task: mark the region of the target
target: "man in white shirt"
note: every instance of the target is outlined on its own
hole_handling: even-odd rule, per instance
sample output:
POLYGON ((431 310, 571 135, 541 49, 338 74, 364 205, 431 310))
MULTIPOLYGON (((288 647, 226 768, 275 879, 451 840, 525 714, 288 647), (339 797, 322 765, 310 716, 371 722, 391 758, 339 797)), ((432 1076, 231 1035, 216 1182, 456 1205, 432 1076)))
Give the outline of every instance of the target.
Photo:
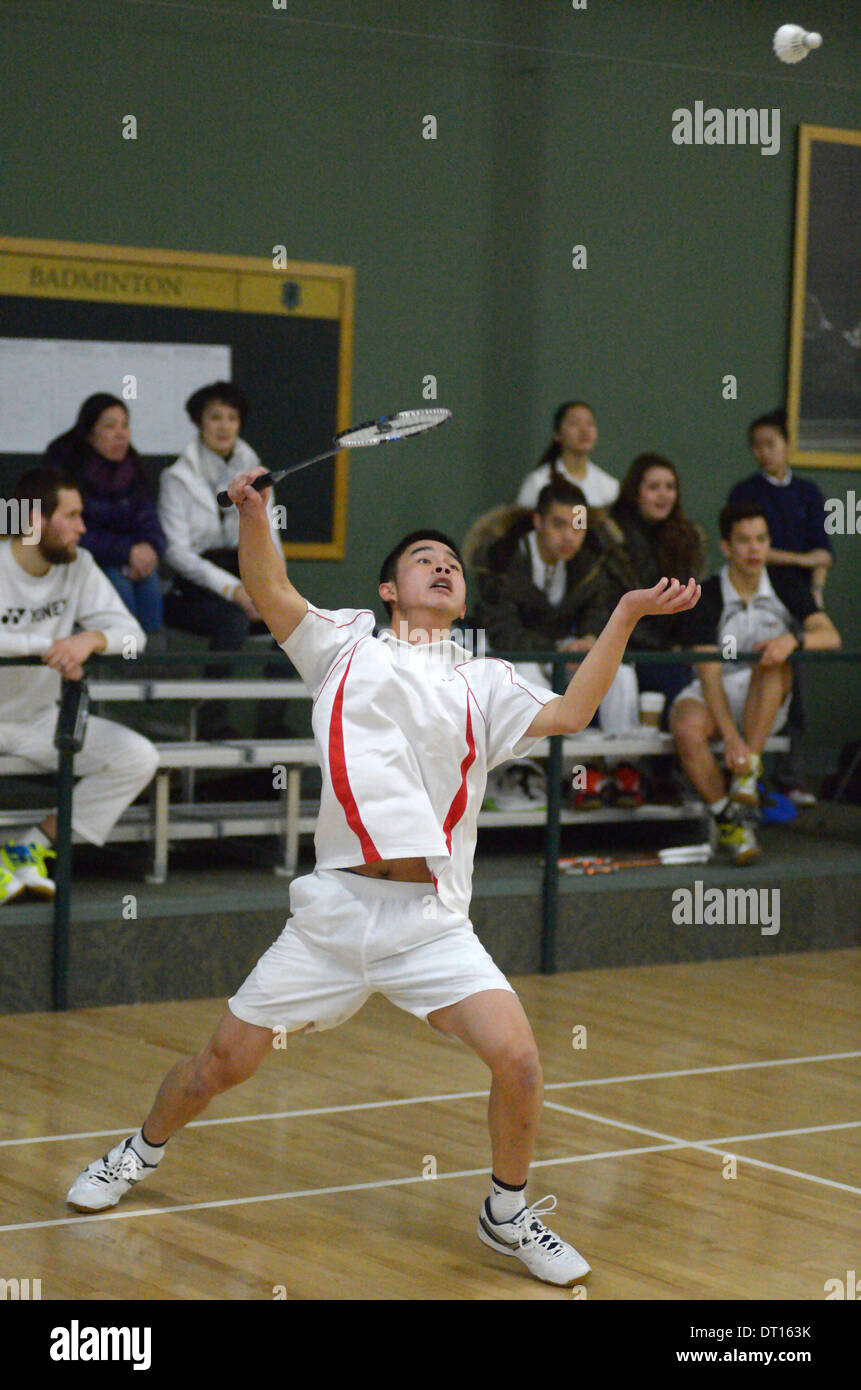
MULTIPOLYGON (((90 553, 78 544, 85 531, 81 497, 72 480, 52 468, 41 467, 24 474, 14 489, 20 512, 30 520, 12 540, 0 542, 0 656, 41 655, 46 671, 29 666, 0 668, 0 751, 25 758, 47 772, 57 768, 57 754, 53 744, 62 679, 79 681, 93 652, 132 656, 144 651, 146 636, 90 553)), ((112 721, 90 716, 83 748, 74 758, 74 772, 80 778, 72 798, 72 828, 93 844, 103 845, 116 820, 153 777, 158 763, 158 752, 148 740, 112 721)), ((43 822, 16 833, 0 850, 0 902, 11 900, 26 888, 45 898, 54 894, 45 859, 54 854, 56 815, 52 813, 43 822)))
POLYGON ((681 612, 697 602, 698 587, 674 582, 624 596, 563 696, 529 686, 506 661, 470 657, 450 636, 451 624, 465 613, 465 580, 457 549, 440 531, 412 532, 385 558, 378 593, 391 613, 392 627, 376 639, 370 610, 319 610, 296 591, 269 541, 264 498, 249 485, 256 473, 238 476, 229 489, 241 517, 239 552, 242 579, 277 642, 296 665, 314 698, 313 724, 323 777, 314 871, 290 885, 291 920, 231 1001, 210 1043, 199 1056, 169 1072, 141 1129, 83 1172, 67 1196, 77 1210, 94 1211, 113 1206, 160 1161, 167 1140, 206 1106, 211 1097, 253 1074, 280 1034, 334 1027, 356 1012, 374 991, 474 1049, 493 1073, 489 1117, 493 1154, 493 1182, 479 1219, 479 1237, 497 1252, 521 1259, 537 1278, 570 1286, 590 1270, 585 1259, 544 1225, 539 1216, 553 1207, 525 1205, 524 1192, 541 1109, 541 1069, 534 1037, 518 997, 480 944, 468 918, 476 826, 488 769, 513 756, 525 756, 538 739, 585 727, 608 689, 637 620, 646 613, 681 612))

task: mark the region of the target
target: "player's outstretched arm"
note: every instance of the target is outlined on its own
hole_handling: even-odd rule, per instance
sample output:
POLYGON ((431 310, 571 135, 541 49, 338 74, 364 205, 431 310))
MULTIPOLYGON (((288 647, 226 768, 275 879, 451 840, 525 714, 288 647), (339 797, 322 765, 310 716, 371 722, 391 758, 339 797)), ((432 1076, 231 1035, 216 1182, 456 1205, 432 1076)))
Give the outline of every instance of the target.
POLYGON ((531 736, 546 736, 579 732, 589 724, 614 679, 628 643, 638 620, 646 615, 673 615, 694 607, 700 596, 700 587, 692 578, 685 587, 677 580, 663 578, 653 589, 632 591, 623 595, 602 632, 573 677, 564 695, 546 704, 526 732, 531 736))
POLYGON ((272 544, 271 532, 266 509, 270 488, 260 492, 251 487, 251 480, 267 470, 260 468, 247 473, 240 474, 231 481, 227 491, 240 513, 240 528, 238 554, 241 579, 258 612, 277 642, 284 643, 307 613, 308 603, 290 583, 283 558, 272 544))

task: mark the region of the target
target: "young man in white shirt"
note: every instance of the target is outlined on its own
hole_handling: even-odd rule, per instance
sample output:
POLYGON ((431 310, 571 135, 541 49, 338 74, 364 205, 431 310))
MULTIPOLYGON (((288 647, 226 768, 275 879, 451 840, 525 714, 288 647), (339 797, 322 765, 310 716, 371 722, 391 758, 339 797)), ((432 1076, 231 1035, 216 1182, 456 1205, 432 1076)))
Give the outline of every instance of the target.
MULTIPOLYGON (((0 752, 22 757, 48 772, 57 769, 57 755, 53 743, 62 678, 78 682, 92 653, 142 653, 147 637, 89 552, 78 545, 83 534, 82 497, 72 481, 54 468, 40 467, 23 475, 14 492, 23 518, 21 534, 0 543, 0 656, 41 655, 47 671, 28 666, 0 668, 0 752)), ((72 797, 72 828, 93 844, 103 845, 116 820, 152 778, 158 765, 158 752, 147 739, 111 721, 90 716, 84 746, 74 759, 74 773, 80 778, 72 797)), ((0 902, 10 901, 26 888, 44 898, 55 894, 45 861, 54 854, 56 815, 52 813, 40 823, 13 834, 0 849, 0 902)))
POLYGON ((771 542, 765 513, 759 503, 742 500, 726 504, 720 515, 721 548, 728 562, 721 572, 704 582, 699 609, 680 621, 678 635, 683 647, 723 653, 725 660, 697 665, 697 679, 678 693, 670 713, 670 725, 685 773, 710 808, 717 825, 718 843, 740 867, 760 857, 761 850, 745 809, 759 806, 758 781, 762 774, 761 755, 769 735, 780 732, 787 720, 793 682, 789 656, 796 650, 836 650, 842 643, 838 632, 804 583, 787 567, 770 569, 765 566, 771 542), (731 778, 728 786, 708 741, 718 735, 724 740, 724 759, 731 778), (737 664, 736 655, 754 650, 762 653, 758 665, 737 664))
POLYGON ((663 581, 653 590, 625 594, 563 696, 528 686, 505 661, 471 657, 450 638, 450 625, 465 613, 465 580, 456 546, 438 531, 415 531, 386 557, 378 591, 391 613, 392 627, 377 638, 369 610, 317 610, 294 588, 269 540, 264 497, 249 485, 258 472, 237 476, 229 490, 241 518, 239 550, 242 580, 271 631, 315 697, 313 721, 323 776, 314 871, 290 885, 291 920, 233 998, 212 1039, 196 1059, 177 1065, 167 1076, 141 1129, 79 1175, 67 1198, 78 1211, 111 1207, 157 1164, 169 1137, 203 1110, 213 1096, 254 1074, 278 1034, 333 1027, 354 1014, 374 991, 472 1048, 492 1072, 489 1118, 493 1152, 493 1182, 479 1219, 479 1237, 496 1251, 519 1258, 539 1279, 570 1286, 590 1269, 578 1252, 550 1231, 523 1196, 541 1109, 541 1069, 534 1037, 519 1000, 474 934, 468 915, 476 826, 488 769, 511 756, 524 756, 539 738, 584 728, 609 688, 637 620, 646 613, 676 613, 697 603, 698 586, 663 581))

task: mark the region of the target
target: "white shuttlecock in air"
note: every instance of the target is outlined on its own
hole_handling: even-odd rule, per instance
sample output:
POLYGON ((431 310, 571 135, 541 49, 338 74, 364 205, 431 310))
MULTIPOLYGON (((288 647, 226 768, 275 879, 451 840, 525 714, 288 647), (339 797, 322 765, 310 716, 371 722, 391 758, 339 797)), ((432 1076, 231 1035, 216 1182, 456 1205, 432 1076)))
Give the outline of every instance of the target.
POLYGON ((810 50, 821 47, 822 37, 819 33, 806 31, 800 26, 792 24, 782 25, 776 32, 773 41, 774 51, 779 59, 786 63, 796 63, 805 58, 810 50))

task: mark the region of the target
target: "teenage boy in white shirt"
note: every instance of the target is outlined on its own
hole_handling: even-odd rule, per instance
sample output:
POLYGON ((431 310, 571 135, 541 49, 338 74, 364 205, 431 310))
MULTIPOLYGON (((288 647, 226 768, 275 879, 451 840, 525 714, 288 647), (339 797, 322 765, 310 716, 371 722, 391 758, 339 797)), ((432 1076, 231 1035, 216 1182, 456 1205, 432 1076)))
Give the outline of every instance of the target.
POLYGON ((703 663, 696 667, 697 678, 677 694, 669 717, 684 772, 710 808, 717 825, 718 843, 740 867, 759 857, 761 850, 745 809, 759 806, 758 781, 762 774, 761 754, 769 736, 782 730, 788 715, 792 683, 789 656, 796 650, 834 650, 841 646, 839 633, 801 580, 787 568, 766 568, 770 539, 766 517, 758 502, 740 501, 727 504, 720 515, 721 548, 729 563, 702 585, 702 601, 697 610, 679 622, 679 640, 685 648, 723 652, 726 661, 703 663), (708 741, 718 735, 724 739, 724 759, 731 778, 728 786, 708 741), (760 651, 759 663, 738 665, 737 653, 760 651))
POLYGON ((489 1117, 493 1158, 492 1190, 479 1215, 478 1237, 497 1252, 519 1258, 537 1278, 570 1286, 590 1270, 582 1255, 544 1226, 540 1217, 556 1204, 526 1205, 524 1194, 543 1098, 537 1046, 521 1003, 474 934, 468 915, 477 821, 489 768, 512 756, 525 756, 538 739, 585 728, 609 688, 636 623, 645 614, 673 614, 695 605, 699 586, 664 580, 652 590, 625 594, 562 697, 528 685, 506 661, 471 657, 450 638, 450 626, 465 613, 465 580, 457 548, 440 531, 413 531, 385 558, 378 593, 391 613, 392 627, 376 639, 371 611, 316 609, 294 588, 269 539, 264 497, 249 485, 260 470, 237 476, 228 490, 240 513, 240 566, 243 582, 266 623, 315 696, 313 722, 323 777, 314 871, 290 885, 291 920, 232 999, 210 1042, 194 1060, 178 1064, 165 1078, 142 1128, 82 1173, 67 1196, 72 1207, 89 1212, 113 1206, 159 1162, 168 1139, 203 1110, 213 1096, 253 1075, 279 1034, 334 1027, 355 1013, 374 991, 474 1050, 492 1072, 489 1117))

